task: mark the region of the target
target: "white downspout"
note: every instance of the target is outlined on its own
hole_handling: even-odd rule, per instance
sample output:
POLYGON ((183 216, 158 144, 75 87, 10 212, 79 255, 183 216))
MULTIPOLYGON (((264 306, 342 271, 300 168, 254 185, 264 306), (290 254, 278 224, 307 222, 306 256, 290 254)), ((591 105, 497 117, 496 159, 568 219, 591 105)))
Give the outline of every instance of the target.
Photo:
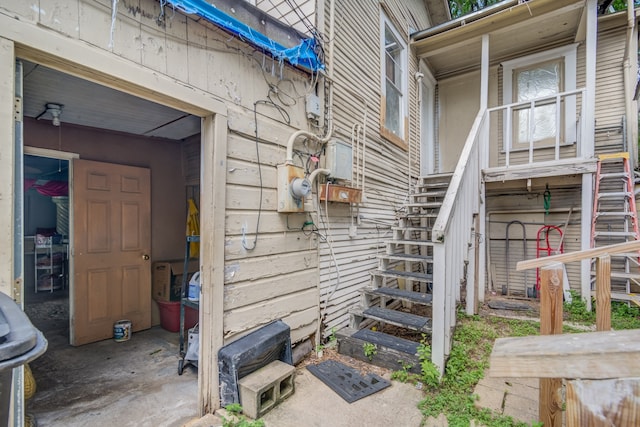
POLYGON ((627 124, 626 129, 627 149, 631 154, 632 170, 636 165, 638 160, 637 145, 637 113, 633 107, 636 101, 633 99, 634 91, 635 74, 632 67, 636 62, 632 55, 635 49, 632 49, 634 40, 633 36, 635 24, 634 2, 628 1, 627 14, 627 36, 625 46, 625 53, 623 59, 622 71, 623 75, 625 99, 625 113, 627 124))
MULTIPOLYGON (((422 103, 423 99, 423 83, 424 73, 417 71, 414 76, 417 82, 418 87, 417 104, 417 114, 419 118, 418 123, 418 139, 419 147, 421 148, 423 144, 422 138, 423 118, 422 110, 423 106, 422 103)), ((420 150, 421 155, 420 162, 420 171, 419 175, 422 175, 422 163, 423 161, 422 156, 425 154, 420 150)))
MULTIPOLYGON (((586 158, 594 157, 595 107, 596 73, 597 31, 597 0, 587 0, 585 5, 586 11, 586 51, 585 56, 586 76, 585 81, 586 91, 584 101, 585 105, 585 133, 582 139, 581 157, 586 158)), ((581 213, 582 217, 581 224, 581 250, 589 249, 591 244, 591 223, 593 204, 593 173, 584 173, 582 177, 581 213)), ((581 263, 581 297, 585 300, 588 310, 591 310, 591 291, 590 276, 591 264, 589 259, 583 259, 581 263)))

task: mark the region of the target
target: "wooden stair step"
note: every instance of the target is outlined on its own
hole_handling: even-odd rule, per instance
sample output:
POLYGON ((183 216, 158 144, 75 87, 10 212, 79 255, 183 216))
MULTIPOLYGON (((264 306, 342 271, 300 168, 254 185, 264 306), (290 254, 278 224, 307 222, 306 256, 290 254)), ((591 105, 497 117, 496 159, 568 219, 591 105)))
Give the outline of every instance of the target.
POLYGON ((368 329, 357 329, 350 327, 339 329, 336 333, 338 340, 338 352, 370 364, 381 366, 390 370, 395 371, 406 369, 410 372, 420 374, 421 370, 419 357, 417 355, 418 343, 402 338, 379 332, 372 331, 368 329), (376 352, 371 356, 364 355, 363 346, 367 343, 373 343, 376 347, 376 352))
POLYGON ((417 262, 421 261, 429 263, 433 261, 433 256, 425 256, 417 254, 381 254, 378 258, 382 260, 397 261, 402 261, 417 262))
POLYGON ((441 203, 444 198, 446 194, 444 191, 440 192, 426 191, 428 192, 423 192, 413 193, 409 195, 409 203, 422 203, 428 201, 423 199, 430 199, 430 201, 435 202, 441 203))
MULTIPOLYGON (((633 302, 639 305, 640 305, 640 294, 629 293, 617 292, 611 292, 611 298, 612 300, 623 301, 628 301, 633 302)), ((596 297, 596 291, 592 291, 590 296, 596 297)))
POLYGON ((428 318, 412 314, 394 310, 377 307, 371 307, 362 312, 363 316, 374 320, 393 325, 417 331, 431 333, 431 320, 428 318))
POLYGON ((387 245, 402 245, 419 246, 423 246, 430 247, 434 245, 432 241, 428 240, 390 240, 386 241, 387 245))
POLYGON ((390 278, 397 278, 432 283, 433 274, 418 273, 414 272, 408 272, 400 270, 375 270, 370 272, 371 275, 374 276, 390 278))
POLYGON ((375 344, 375 345, 393 349, 399 352, 411 355, 417 355, 418 348, 420 344, 416 342, 377 331, 373 331, 369 329, 361 329, 353 334, 352 337, 375 344))
POLYGON ((423 218, 437 218, 438 214, 437 212, 412 211, 411 212, 407 212, 403 213, 404 218, 414 219, 423 218))
POLYGON ((403 205, 409 208, 432 209, 440 208, 442 206, 442 202, 414 202, 410 203, 406 203, 403 205))
POLYGON ((430 232, 432 228, 433 227, 426 227, 409 225, 407 226, 393 226, 391 227, 393 231, 413 231, 426 232, 430 232))
POLYGON ((431 305, 432 301, 432 295, 427 293, 417 292, 396 288, 383 287, 375 289, 371 287, 366 287, 362 290, 368 294, 410 302, 426 305, 431 305))
MULTIPOLYGON (((610 278, 625 279, 639 281, 640 283, 640 273, 631 273, 621 272, 611 271, 610 274, 610 278)), ((591 271, 591 275, 594 276, 596 275, 596 271, 591 271)))

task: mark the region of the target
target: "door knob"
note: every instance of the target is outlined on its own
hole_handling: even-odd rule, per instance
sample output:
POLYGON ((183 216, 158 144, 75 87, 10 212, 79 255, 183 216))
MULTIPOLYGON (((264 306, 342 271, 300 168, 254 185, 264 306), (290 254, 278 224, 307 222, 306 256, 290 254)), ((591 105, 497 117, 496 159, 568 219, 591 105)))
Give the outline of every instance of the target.
POLYGON ((148 254, 144 254, 143 256, 142 254, 142 259, 145 260, 149 260, 150 258, 148 254))

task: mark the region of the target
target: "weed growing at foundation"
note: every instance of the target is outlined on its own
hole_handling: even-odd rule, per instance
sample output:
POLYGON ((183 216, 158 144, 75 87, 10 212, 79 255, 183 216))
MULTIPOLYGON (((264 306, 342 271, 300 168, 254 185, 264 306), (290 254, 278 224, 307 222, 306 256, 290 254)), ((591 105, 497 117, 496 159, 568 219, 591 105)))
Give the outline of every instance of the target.
POLYGON ((488 427, 527 427, 531 424, 517 422, 510 417, 493 414, 490 410, 476 407, 475 403, 476 397, 473 393, 473 389, 484 374, 493 345, 494 340, 498 337, 532 335, 538 333, 539 325, 533 322, 509 319, 491 318, 481 319, 477 316, 469 317, 459 314, 459 322, 456 328, 453 346, 445 369, 445 373, 438 387, 430 385, 426 390, 426 398, 418 405, 425 417, 431 416, 436 417, 443 412, 446 416, 450 427, 466 427, 470 425, 471 420, 488 427))
POLYGON ((238 404, 234 403, 226 406, 225 409, 231 414, 230 418, 222 417, 223 421, 222 427, 265 427, 265 423, 262 419, 255 420, 251 420, 242 415, 242 406, 238 404))
POLYGON ((363 344, 363 351, 365 356, 371 361, 373 358, 377 353, 377 347, 375 344, 367 342, 363 344))
POLYGON ((440 374, 438 369, 431 361, 431 347, 427 342, 427 338, 423 334, 423 339, 421 343, 418 347, 418 356, 420 361, 421 371, 420 379, 428 388, 434 388, 438 386, 440 382, 440 374))
POLYGON ((408 382, 410 379, 413 380, 418 376, 410 372, 414 365, 407 363, 403 362, 402 360, 398 360, 398 363, 402 366, 400 370, 391 373, 391 379, 397 381, 404 383, 408 382))

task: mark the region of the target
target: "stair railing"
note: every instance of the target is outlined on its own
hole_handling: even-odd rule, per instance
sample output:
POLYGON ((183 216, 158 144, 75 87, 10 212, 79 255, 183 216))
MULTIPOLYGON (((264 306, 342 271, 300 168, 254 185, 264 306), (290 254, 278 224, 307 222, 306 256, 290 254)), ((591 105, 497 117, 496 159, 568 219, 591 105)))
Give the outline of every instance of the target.
POLYGON ((486 109, 478 112, 467 138, 432 231, 432 241, 434 245, 432 322, 432 361, 443 373, 446 356, 450 353, 453 329, 456 323, 456 305, 460 298, 460 284, 466 281, 467 289, 475 285, 474 268, 466 269, 472 273, 465 277, 465 264, 476 259, 470 252, 475 246, 475 236, 472 230, 475 214, 479 213, 483 188, 481 180, 481 172, 488 164, 488 140, 489 130, 486 109))

